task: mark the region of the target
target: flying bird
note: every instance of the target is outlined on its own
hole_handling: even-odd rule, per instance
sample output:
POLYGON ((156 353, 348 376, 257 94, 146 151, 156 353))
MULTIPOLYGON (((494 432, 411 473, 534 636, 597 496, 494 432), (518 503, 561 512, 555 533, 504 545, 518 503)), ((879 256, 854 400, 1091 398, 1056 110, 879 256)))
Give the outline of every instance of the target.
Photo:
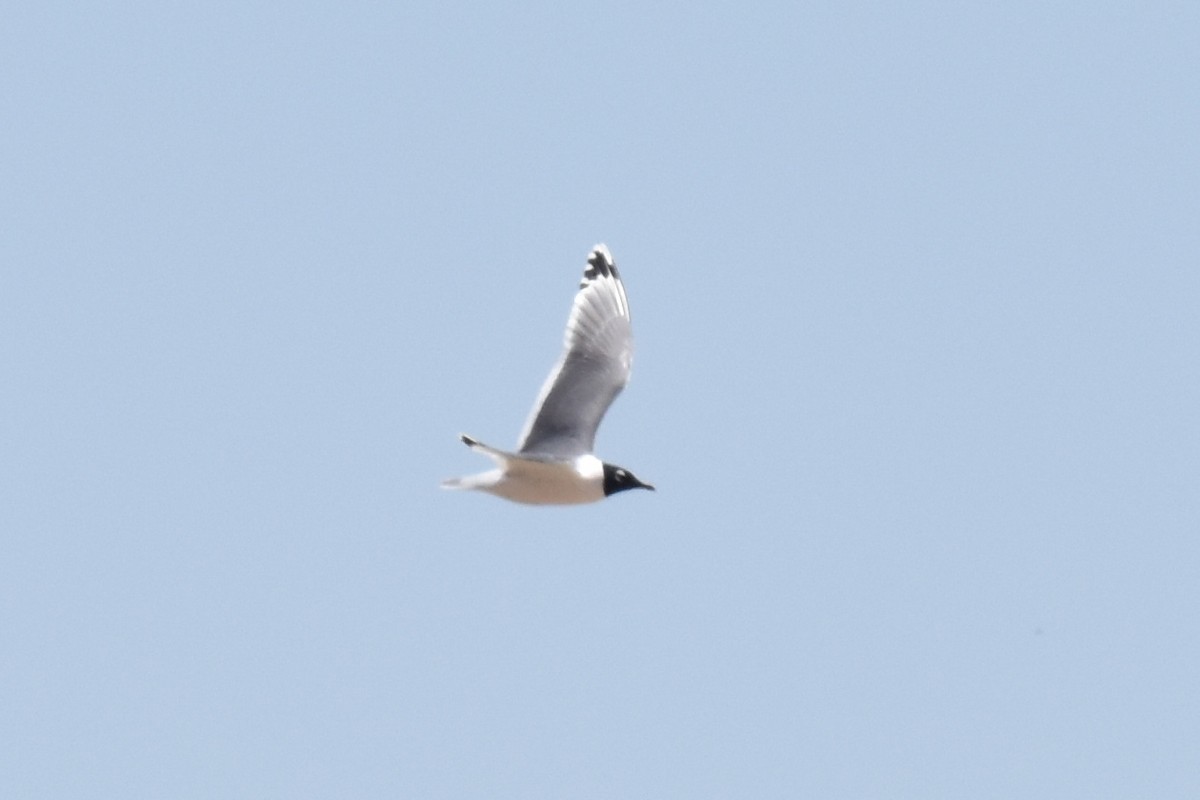
POLYGON ((655 489, 628 470, 602 461, 592 453, 596 432, 607 409, 629 380, 632 361, 632 333, 627 295, 608 247, 600 243, 591 252, 566 325, 563 353, 545 382, 529 416, 515 453, 492 448, 464 434, 459 437, 468 447, 493 459, 496 469, 442 482, 444 488, 484 491, 515 502, 541 505, 590 503, 627 489, 655 489))

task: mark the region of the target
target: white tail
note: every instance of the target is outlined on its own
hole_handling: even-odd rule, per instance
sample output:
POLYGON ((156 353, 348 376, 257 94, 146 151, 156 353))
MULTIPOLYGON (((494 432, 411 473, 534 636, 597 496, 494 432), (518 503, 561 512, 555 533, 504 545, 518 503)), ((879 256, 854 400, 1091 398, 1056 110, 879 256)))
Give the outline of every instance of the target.
POLYGON ((453 478, 442 481, 441 485, 442 489, 457 490, 473 490, 478 489, 487 490, 502 479, 502 470, 496 469, 457 478, 453 478))

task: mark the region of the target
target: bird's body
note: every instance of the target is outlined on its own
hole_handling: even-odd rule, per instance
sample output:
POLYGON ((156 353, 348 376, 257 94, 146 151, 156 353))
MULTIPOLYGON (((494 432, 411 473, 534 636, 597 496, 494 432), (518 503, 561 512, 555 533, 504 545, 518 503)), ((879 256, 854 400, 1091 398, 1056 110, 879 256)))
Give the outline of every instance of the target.
POLYGON ((627 296, 611 255, 604 245, 597 245, 591 252, 567 325, 562 356, 543 386, 524 429, 517 452, 502 451, 465 436, 460 437, 469 447, 494 459, 497 469, 443 482, 445 488, 481 490, 517 502, 531 504, 573 504, 593 502, 630 487, 653 489, 624 469, 601 461, 592 452, 596 431, 611 402, 628 382, 632 361, 632 336, 627 296))
POLYGON ((484 491, 515 502, 537 505, 591 503, 605 498, 603 464, 595 455, 585 454, 572 459, 538 458, 500 451, 463 436, 463 441, 474 450, 486 454, 498 464, 496 469, 463 478, 447 481, 444 485, 448 488, 474 489, 484 491))

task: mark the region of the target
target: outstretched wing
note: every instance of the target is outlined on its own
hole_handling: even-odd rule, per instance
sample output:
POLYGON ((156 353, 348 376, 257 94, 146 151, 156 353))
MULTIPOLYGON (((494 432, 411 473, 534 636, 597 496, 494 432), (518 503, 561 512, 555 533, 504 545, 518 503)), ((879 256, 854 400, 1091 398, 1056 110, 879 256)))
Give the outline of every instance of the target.
POLYGON ((521 453, 569 457, 591 452, 598 427, 609 406, 629 380, 632 360, 632 335, 628 302, 619 274, 607 247, 602 244, 592 250, 566 326, 563 354, 544 384, 524 429, 518 447, 521 453))

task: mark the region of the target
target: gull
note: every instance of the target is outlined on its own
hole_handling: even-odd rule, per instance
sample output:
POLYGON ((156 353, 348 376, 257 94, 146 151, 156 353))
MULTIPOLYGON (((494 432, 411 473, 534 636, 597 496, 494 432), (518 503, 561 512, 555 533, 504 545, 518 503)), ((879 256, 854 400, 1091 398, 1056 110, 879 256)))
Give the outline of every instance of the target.
POLYGON ((655 489, 652 485, 642 482, 627 469, 601 461, 592 453, 596 432, 609 406, 628 382, 632 363, 632 335, 628 302, 618 270, 607 247, 601 243, 592 249, 565 328, 563 353, 546 380, 528 418, 515 453, 492 448, 465 434, 459 437, 468 447, 493 459, 496 469, 442 482, 443 488, 479 490, 516 502, 535 505, 578 504, 599 501, 612 494, 633 488, 655 489))

